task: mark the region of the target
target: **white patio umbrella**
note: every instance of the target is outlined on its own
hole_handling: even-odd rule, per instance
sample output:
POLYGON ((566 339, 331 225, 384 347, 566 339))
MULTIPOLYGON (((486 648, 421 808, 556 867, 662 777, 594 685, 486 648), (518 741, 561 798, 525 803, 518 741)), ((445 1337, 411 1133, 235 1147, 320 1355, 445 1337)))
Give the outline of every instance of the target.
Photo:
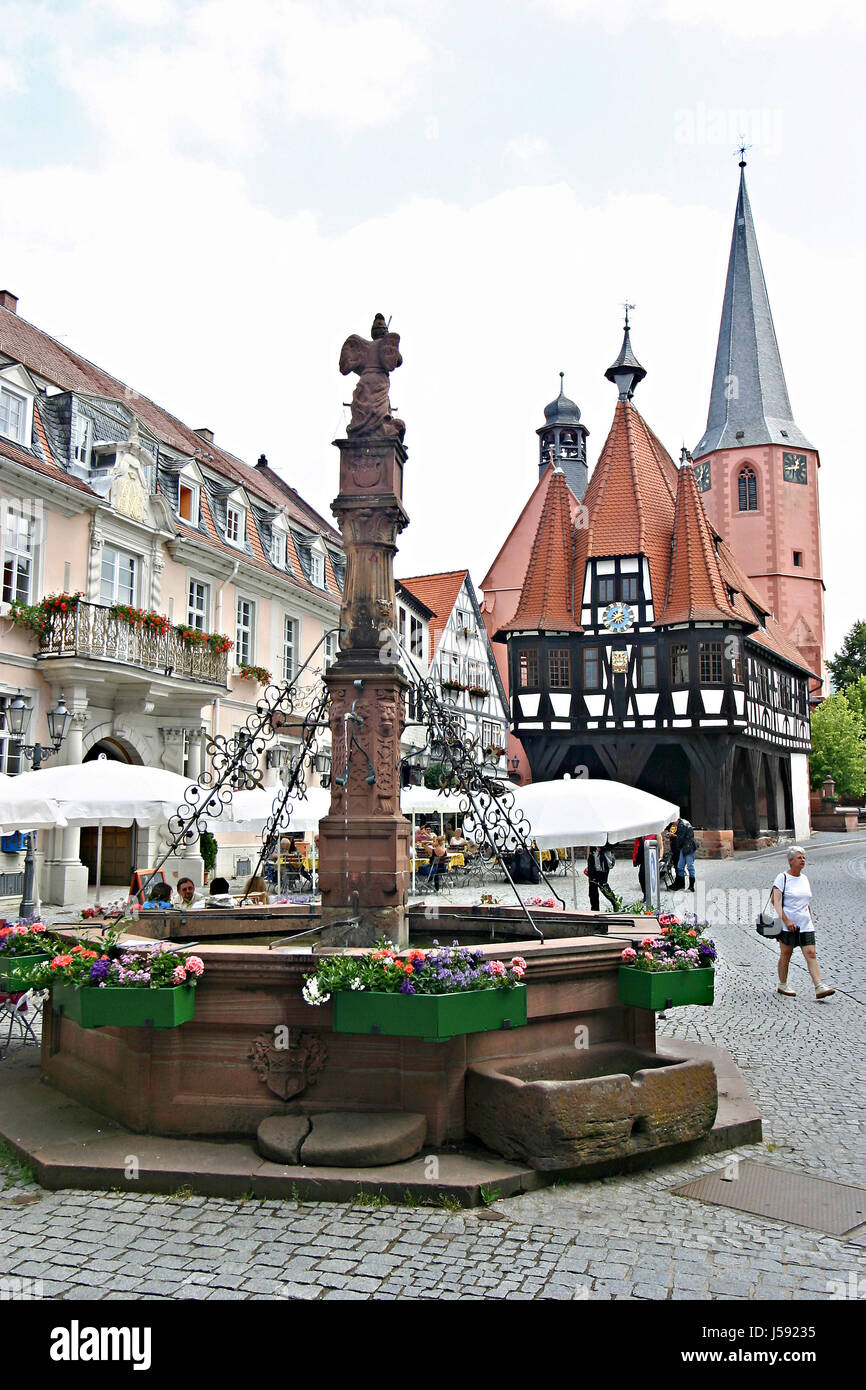
POLYGON ((22 793, 19 788, 21 778, 0 774, 0 835, 43 828, 65 828, 68 823, 63 813, 55 801, 42 795, 22 793))
MULTIPOLYGON (((608 844, 660 832, 679 816, 679 806, 625 783, 604 779, 570 778, 554 781, 533 783, 515 788, 515 808, 525 815, 531 826, 531 837, 540 849, 569 848, 608 844)), ((576 906, 576 879, 575 858, 572 852, 572 876, 574 899, 576 906)))
POLYGON ((112 826, 153 825, 168 821, 184 801, 186 790, 195 784, 192 780, 164 769, 128 764, 102 757, 89 762, 58 766, 24 774, 14 779, 19 795, 43 796, 55 801, 70 827, 93 825, 98 826, 96 879, 97 901, 101 888, 102 852, 102 830, 105 823, 112 826))
MULTIPOLYGON (((232 792, 230 804, 224 816, 225 828, 259 834, 268 823, 282 796, 283 789, 278 786, 232 792)), ((329 812, 331 799, 330 790, 319 787, 309 787, 303 797, 292 797, 287 804, 291 807, 288 829, 289 834, 312 832, 312 892, 316 891, 316 877, 317 861, 315 836, 319 823, 329 812)), ((278 890, 280 887, 280 859, 278 853, 278 890)), ((219 829, 219 824, 215 823, 214 828, 219 829)))

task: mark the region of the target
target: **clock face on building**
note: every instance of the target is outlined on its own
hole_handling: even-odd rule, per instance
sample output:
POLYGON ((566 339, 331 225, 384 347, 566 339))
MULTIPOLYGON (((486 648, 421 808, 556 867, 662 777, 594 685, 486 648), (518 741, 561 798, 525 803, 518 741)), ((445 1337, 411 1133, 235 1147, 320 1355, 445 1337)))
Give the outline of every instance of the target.
POLYGON ((634 618, 632 610, 628 604, 620 602, 615 602, 608 605, 602 613, 602 623, 609 630, 613 632, 621 632, 633 627, 634 618))
POLYGON ((711 465, 709 460, 694 464, 693 469, 694 475, 698 489, 702 492, 710 489, 711 485, 711 465))
POLYGON ((807 484, 807 458, 805 454, 790 452, 783 452, 783 476, 786 481, 807 484))

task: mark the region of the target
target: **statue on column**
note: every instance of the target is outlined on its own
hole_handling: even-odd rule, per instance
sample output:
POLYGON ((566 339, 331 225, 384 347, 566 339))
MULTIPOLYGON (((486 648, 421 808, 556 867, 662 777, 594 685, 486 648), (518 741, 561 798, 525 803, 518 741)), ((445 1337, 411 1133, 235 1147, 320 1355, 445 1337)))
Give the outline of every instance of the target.
POLYGON ((347 338, 341 350, 339 365, 341 375, 356 373, 360 376, 351 401, 351 421, 347 428, 347 435, 392 438, 402 441, 405 431, 404 422, 392 416, 389 395, 389 374, 403 363, 399 348, 399 335, 388 331, 388 327, 383 315, 377 313, 373 322, 370 341, 354 334, 347 338))

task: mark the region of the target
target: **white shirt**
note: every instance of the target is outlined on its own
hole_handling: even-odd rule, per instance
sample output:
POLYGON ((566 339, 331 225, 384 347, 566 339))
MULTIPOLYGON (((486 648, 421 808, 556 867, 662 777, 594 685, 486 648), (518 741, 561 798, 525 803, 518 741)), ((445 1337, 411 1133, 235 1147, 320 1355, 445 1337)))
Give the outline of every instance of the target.
POLYGON ((781 892, 784 890, 783 912, 800 931, 814 931, 809 906, 812 896, 810 882, 803 871, 797 876, 784 873, 778 875, 773 886, 781 892))

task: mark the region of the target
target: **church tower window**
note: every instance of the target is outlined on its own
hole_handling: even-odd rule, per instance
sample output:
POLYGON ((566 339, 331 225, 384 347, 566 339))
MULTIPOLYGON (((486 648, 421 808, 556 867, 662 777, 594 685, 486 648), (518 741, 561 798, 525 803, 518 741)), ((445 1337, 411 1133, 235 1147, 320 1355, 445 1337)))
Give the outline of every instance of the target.
POLYGON ((745 466, 740 472, 738 479, 738 507, 741 512, 757 510, 757 481, 754 469, 745 466))

